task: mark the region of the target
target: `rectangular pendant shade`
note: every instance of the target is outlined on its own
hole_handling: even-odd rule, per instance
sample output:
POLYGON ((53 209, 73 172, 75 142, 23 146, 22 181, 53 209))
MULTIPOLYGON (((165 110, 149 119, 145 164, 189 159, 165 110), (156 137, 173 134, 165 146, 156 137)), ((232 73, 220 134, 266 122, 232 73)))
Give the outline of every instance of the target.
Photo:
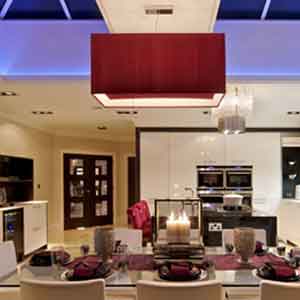
POLYGON ((154 34, 93 34, 91 40, 91 85, 92 93, 104 107, 208 107, 217 106, 225 93, 225 43, 223 34, 154 34))

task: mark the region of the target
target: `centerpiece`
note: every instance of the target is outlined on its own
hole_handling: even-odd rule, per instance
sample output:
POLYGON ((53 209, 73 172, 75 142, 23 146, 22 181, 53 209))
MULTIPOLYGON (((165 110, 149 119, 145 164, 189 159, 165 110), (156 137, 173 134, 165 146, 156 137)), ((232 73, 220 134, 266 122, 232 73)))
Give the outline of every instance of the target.
POLYGON ((190 221, 187 216, 186 212, 184 211, 181 212, 178 217, 176 217, 173 211, 172 211, 166 223, 167 233, 166 235, 168 244, 186 244, 190 243, 190 233, 191 225, 190 221))

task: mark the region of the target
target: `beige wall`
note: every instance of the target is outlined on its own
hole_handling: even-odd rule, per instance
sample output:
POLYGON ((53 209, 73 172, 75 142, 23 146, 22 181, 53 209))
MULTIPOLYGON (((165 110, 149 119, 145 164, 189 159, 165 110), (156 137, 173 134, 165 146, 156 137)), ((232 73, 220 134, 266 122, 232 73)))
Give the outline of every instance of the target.
POLYGON ((121 226, 127 223, 126 211, 128 202, 127 197, 127 156, 135 154, 134 143, 122 143, 105 141, 97 139, 93 139, 65 137, 57 137, 38 130, 33 129, 0 118, 0 154, 7 155, 26 157, 34 159, 34 200, 49 200, 48 220, 49 242, 62 242, 64 238, 63 200, 63 163, 62 158, 64 152, 69 153, 104 154, 109 154, 113 155, 114 163, 114 221, 115 225, 121 226), (39 189, 36 187, 40 185, 39 189))
POLYGON ((48 200, 50 206, 52 198, 53 188, 52 182, 53 174, 52 154, 53 144, 53 137, 50 135, 43 132, 26 127, 0 118, 0 154, 23 157, 34 159, 34 198, 38 200, 48 200), (37 188, 39 184, 41 188, 37 188))
POLYGON ((63 205, 64 204, 63 197, 63 153, 105 154, 109 154, 113 156, 114 162, 114 225, 121 226, 127 223, 126 211, 127 207, 127 187, 126 156, 134 153, 134 143, 118 143, 100 140, 65 137, 54 137, 54 143, 53 161, 54 163, 54 189, 53 208, 50 213, 50 219, 52 219, 50 236, 52 241, 59 242, 63 241, 63 228, 64 218, 63 214, 64 210, 63 205))

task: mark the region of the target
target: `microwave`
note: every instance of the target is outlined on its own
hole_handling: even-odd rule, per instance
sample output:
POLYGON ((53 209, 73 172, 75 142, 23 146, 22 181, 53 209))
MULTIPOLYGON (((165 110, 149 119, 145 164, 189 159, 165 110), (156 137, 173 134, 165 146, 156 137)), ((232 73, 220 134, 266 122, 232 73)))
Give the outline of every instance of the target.
POLYGON ((225 183, 226 189, 235 189, 252 190, 252 167, 238 167, 240 168, 226 169, 225 174, 225 183))
POLYGON ((197 167, 197 185, 198 189, 224 189, 224 170, 220 168, 206 167, 197 167))

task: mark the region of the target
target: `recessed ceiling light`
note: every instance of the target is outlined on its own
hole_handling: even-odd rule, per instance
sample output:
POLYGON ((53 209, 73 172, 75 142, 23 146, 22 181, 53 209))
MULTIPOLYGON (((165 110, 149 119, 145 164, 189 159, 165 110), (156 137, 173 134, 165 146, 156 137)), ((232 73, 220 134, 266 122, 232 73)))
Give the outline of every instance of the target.
POLYGON ((100 130, 107 130, 107 127, 103 125, 99 126, 97 126, 97 129, 100 130))
POLYGON ((288 111, 287 114, 290 115, 299 115, 300 113, 300 111, 288 111))
POLYGON ((203 111, 203 114, 206 115, 210 115, 212 113, 209 111, 203 111))
POLYGON ((134 115, 138 114, 138 111, 117 111, 117 114, 122 115, 128 115, 133 114, 134 115))
POLYGON ((1 93, 0 91, 0 96, 17 96, 17 93, 16 93, 12 91, 2 91, 1 93))
POLYGON ((53 111, 43 110, 36 110, 32 111, 32 114, 37 115, 52 115, 53 113, 53 111))

